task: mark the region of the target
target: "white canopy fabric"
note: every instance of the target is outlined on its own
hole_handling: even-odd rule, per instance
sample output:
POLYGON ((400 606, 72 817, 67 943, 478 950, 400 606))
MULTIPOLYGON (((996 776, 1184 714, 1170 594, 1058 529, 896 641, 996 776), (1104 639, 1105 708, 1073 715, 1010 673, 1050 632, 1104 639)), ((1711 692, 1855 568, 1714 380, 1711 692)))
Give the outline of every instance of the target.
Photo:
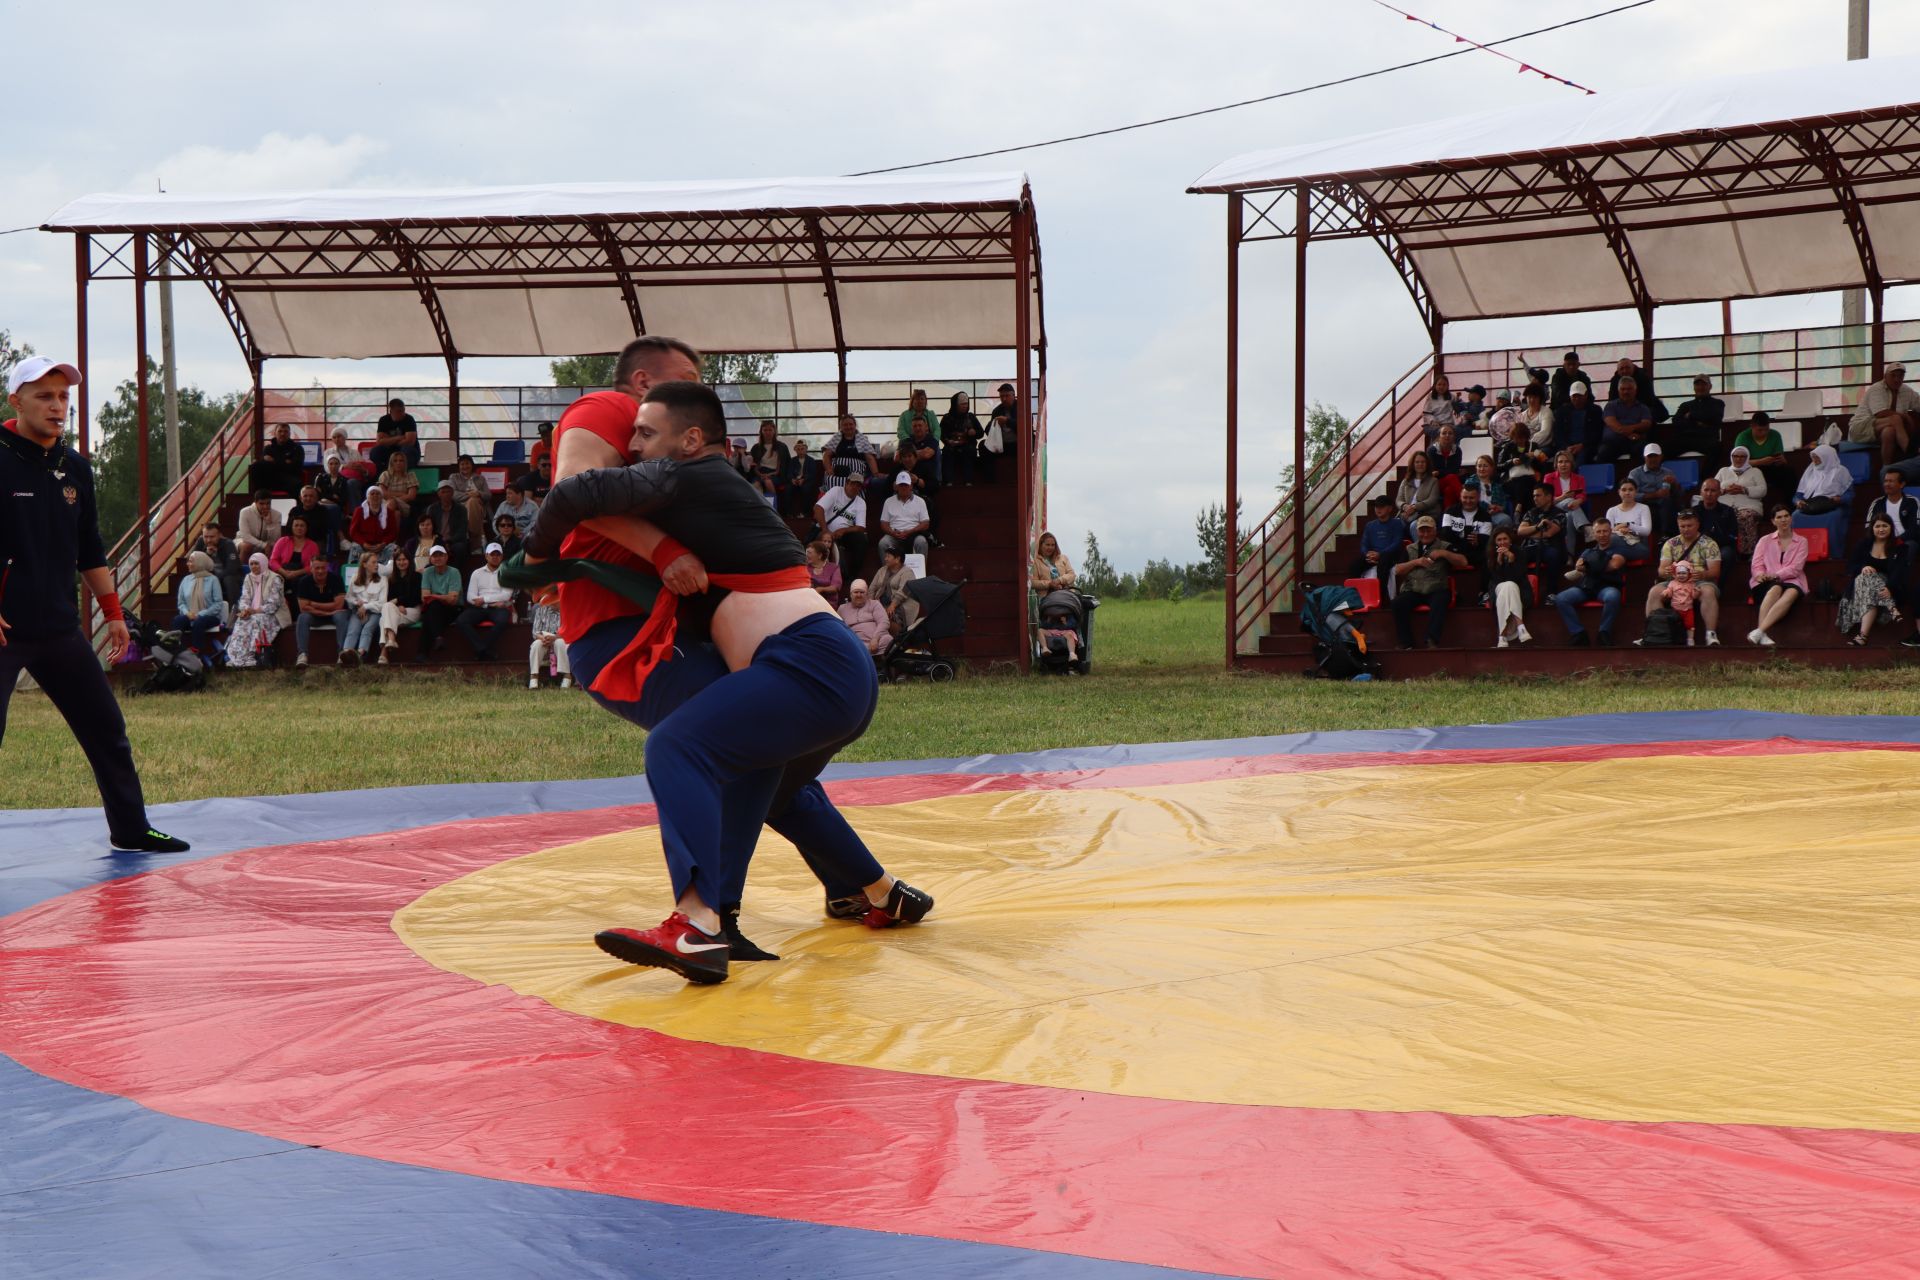
POLYGON ((46 221, 43 229, 101 236, 152 235, 158 255, 173 240, 175 272, 207 281, 253 356, 560 356, 615 350, 639 332, 669 334, 711 351, 799 352, 862 349, 996 349, 1016 346, 1015 225, 1023 220, 1032 285, 1028 302, 1034 342, 1042 341, 1038 247, 1025 175, 995 174, 547 186, 427 191, 340 191, 224 196, 101 194, 75 200, 46 221))
MULTIPOLYGON (((1404 252, 1410 287, 1440 319, 1464 319, 1631 307, 1865 287, 1920 278, 1920 58, 1880 58, 1793 70, 1717 78, 1583 97, 1245 155, 1216 165, 1193 184, 1191 192, 1283 192, 1304 185, 1313 192, 1313 238, 1371 237, 1404 252)), ((1270 205, 1272 222, 1291 220, 1291 203, 1270 205)))

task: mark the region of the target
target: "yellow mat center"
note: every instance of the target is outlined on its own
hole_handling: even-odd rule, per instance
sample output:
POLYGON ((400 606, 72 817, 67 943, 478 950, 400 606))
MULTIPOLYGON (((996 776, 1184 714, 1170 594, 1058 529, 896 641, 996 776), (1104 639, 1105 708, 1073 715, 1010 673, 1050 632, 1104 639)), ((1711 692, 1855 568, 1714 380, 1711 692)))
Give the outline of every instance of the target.
POLYGON ((789 845, 768 834, 752 869, 745 929, 784 960, 735 966, 728 984, 706 990, 609 960, 590 941, 597 928, 656 924, 669 898, 655 829, 553 847, 436 887, 395 917, 398 935, 430 963, 585 1015, 696 1040, 892 1070, 1211 1102, 1499 1115, 1564 1114, 1606 1119, 1719 1121, 1920 1131, 1920 763, 1912 753, 1866 753, 1360 769, 1120 790, 972 794, 847 811, 881 860, 939 898, 926 925, 880 933, 822 918, 820 892, 789 845))

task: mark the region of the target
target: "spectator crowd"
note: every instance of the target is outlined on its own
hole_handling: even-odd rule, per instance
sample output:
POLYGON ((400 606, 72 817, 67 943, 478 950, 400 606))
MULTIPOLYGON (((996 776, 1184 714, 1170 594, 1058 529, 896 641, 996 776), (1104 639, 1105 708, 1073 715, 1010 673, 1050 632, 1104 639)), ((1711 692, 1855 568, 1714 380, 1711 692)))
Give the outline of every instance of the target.
MULTIPOLYGON (((1630 568, 1650 567, 1646 633, 1633 643, 1719 646, 1722 605, 1742 600, 1756 609, 1748 643, 1772 648, 1773 632, 1814 589, 1806 566, 1824 559, 1843 560, 1848 572, 1843 588, 1823 582, 1846 642, 1863 646, 1876 628, 1913 614, 1920 504, 1905 491, 1920 475, 1920 398, 1895 361, 1863 392, 1850 419, 1801 423, 1811 436, 1804 464, 1796 463, 1768 412, 1753 412, 1728 442, 1727 406, 1705 375, 1691 380, 1692 398, 1671 409, 1655 395, 1652 380, 1630 359, 1619 360, 1600 394, 1577 352, 1568 351, 1558 370, 1530 369, 1526 387, 1489 398, 1483 385, 1456 392, 1442 375, 1420 413, 1421 442, 1392 489, 1374 499, 1348 570, 1349 580, 1372 579, 1403 647, 1439 647, 1449 612, 1474 602, 1492 609, 1496 648, 1531 642, 1523 610, 1535 602, 1554 605, 1572 645, 1614 645, 1630 568), (1588 631, 1588 609, 1598 610, 1597 627, 1588 631)), ((1900 643, 1920 648, 1920 631, 1900 643)))
MULTIPOLYGON (((495 487, 471 454, 459 454, 451 471, 421 483, 421 428, 398 398, 376 423, 371 448, 356 448, 343 428, 334 429, 315 466, 286 424, 276 425, 249 471, 250 497, 231 531, 208 523, 186 557, 173 623, 209 659, 237 668, 271 665, 281 631, 292 630, 295 667, 309 666, 314 631, 332 629, 338 665, 389 665, 397 661, 402 630, 418 628, 414 664, 430 661, 458 631, 481 661, 503 660, 497 644, 512 623, 530 625, 529 688, 540 688, 543 674, 567 688, 572 680, 556 609, 501 587, 498 570, 517 551, 552 483, 553 423, 542 423, 523 472, 495 487)), ((933 548, 941 489, 996 483, 998 456, 1014 447, 1021 418, 1014 387, 1003 383, 984 421, 965 393, 952 395, 943 413, 929 407, 927 392, 916 390, 891 431, 877 444, 848 413, 816 457, 806 440, 782 441, 776 421, 761 422, 757 441, 733 440, 733 463, 805 542, 814 586, 876 655, 915 620, 917 606, 904 588, 915 575, 907 560, 933 548)))

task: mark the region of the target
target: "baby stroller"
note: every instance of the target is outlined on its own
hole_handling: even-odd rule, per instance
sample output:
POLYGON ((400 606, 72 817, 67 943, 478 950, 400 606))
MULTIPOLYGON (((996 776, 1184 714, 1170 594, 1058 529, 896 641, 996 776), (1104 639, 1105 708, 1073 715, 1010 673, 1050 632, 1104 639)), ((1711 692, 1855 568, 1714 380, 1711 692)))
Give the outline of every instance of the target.
POLYGON ((954 680, 958 661, 951 653, 943 656, 938 649, 938 641, 955 639, 965 634, 966 614, 960 591, 967 583, 954 584, 926 576, 908 582, 903 590, 919 605, 920 615, 913 625, 905 629, 876 660, 881 678, 897 683, 919 674, 936 683, 954 680))
POLYGON ((1313 588, 1305 593, 1300 614, 1301 629, 1314 637, 1313 650, 1315 666, 1305 674, 1336 680, 1367 681, 1379 674, 1379 666, 1368 657, 1365 633, 1351 623, 1348 612, 1362 607, 1363 603, 1357 591, 1344 585, 1313 588))
POLYGON ((154 668, 142 686, 142 693, 153 693, 202 690, 207 686, 209 669, 205 659, 192 648, 187 633, 174 630, 164 630, 151 621, 140 626, 137 639, 146 650, 154 668))
POLYGON ((1043 596, 1036 605, 1033 662, 1035 672, 1088 674, 1090 668, 1090 641, 1093 611, 1099 607, 1099 599, 1068 589, 1057 589, 1043 596), (1078 656, 1070 656, 1065 637, 1041 635, 1045 631, 1069 631, 1076 633, 1078 640, 1078 656))

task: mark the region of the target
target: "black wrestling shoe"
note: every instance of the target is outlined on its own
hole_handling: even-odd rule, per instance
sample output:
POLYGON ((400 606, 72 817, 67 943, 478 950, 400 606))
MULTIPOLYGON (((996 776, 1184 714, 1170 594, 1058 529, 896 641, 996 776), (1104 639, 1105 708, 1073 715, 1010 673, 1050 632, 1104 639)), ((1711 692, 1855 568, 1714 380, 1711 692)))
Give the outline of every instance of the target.
POLYGON ((744 936, 739 927, 739 907, 721 912, 722 933, 729 945, 729 960, 737 962, 777 961, 780 957, 759 947, 744 936))
POLYGON ((872 906, 863 893, 856 893, 850 896, 839 898, 827 897, 825 904, 825 915, 831 919, 863 919, 872 910, 872 906))
POLYGON ((885 904, 872 907, 862 920, 870 928, 881 929, 900 924, 918 923, 926 917, 934 905, 934 899, 929 895, 897 879, 888 894, 885 904))
POLYGON ((150 827, 143 832, 129 839, 111 839, 111 848, 117 852, 148 853, 178 853, 190 851, 191 845, 187 842, 150 827))
POLYGON ((693 983, 716 984, 725 981, 728 971, 729 945, 724 937, 708 934, 692 924, 684 914, 675 912, 659 926, 643 931, 622 928, 603 930, 595 935, 595 943, 606 953, 631 964, 668 969, 693 983))

